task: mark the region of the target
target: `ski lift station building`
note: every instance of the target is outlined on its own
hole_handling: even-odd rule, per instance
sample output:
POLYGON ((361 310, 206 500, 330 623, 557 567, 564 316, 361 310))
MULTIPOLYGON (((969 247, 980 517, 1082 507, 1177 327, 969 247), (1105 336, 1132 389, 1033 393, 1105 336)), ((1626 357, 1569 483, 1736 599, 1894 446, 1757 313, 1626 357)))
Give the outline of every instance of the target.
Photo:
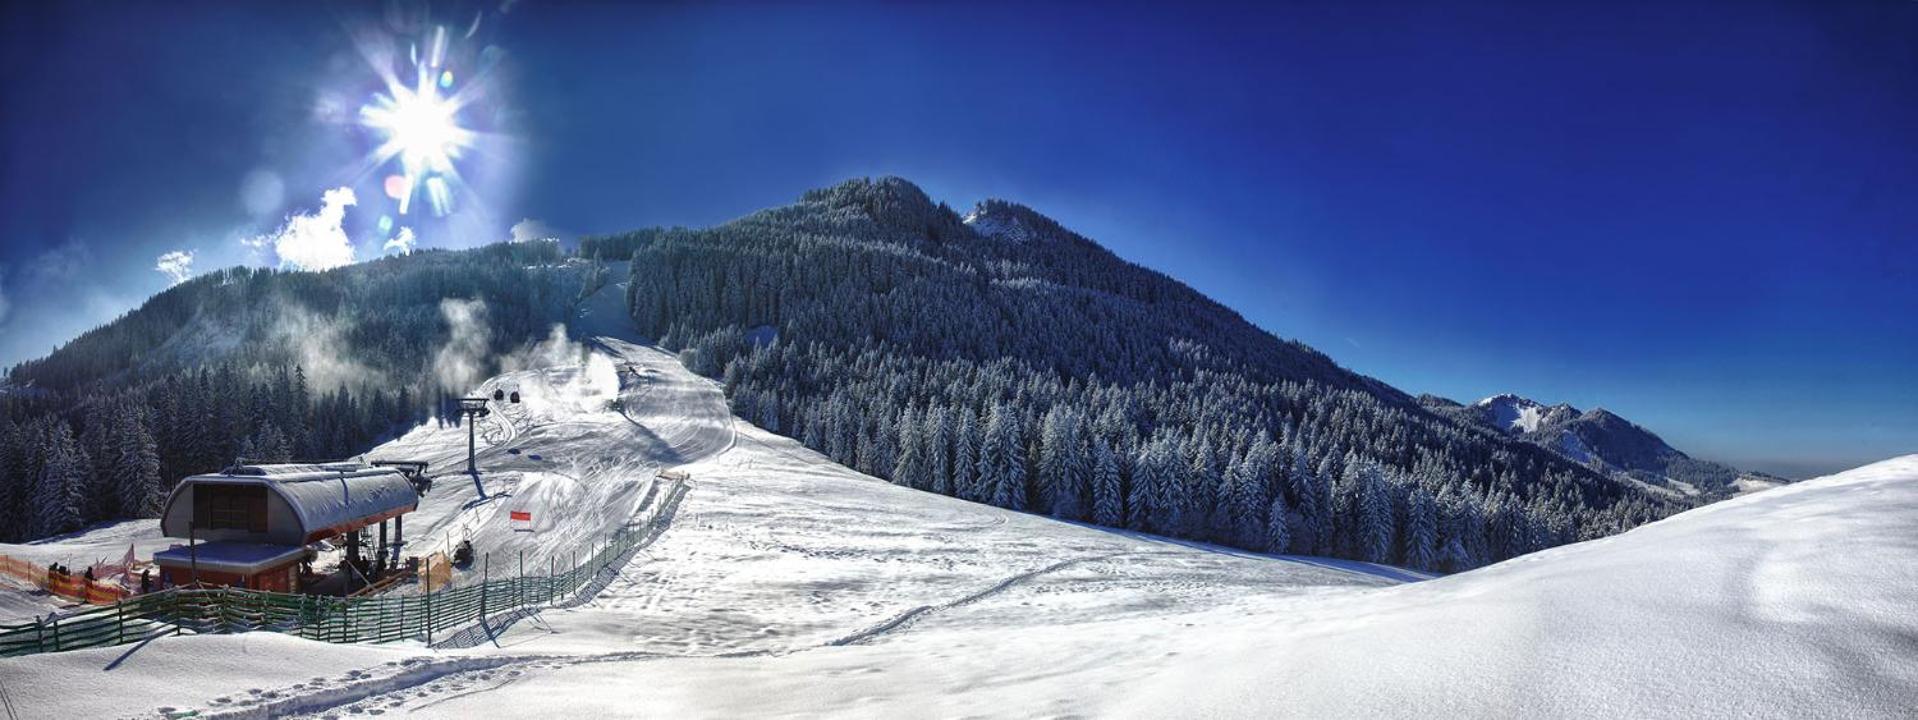
POLYGON ((316 464, 237 465, 216 473, 186 477, 171 491, 162 509, 161 526, 163 536, 187 539, 190 545, 173 547, 154 555, 165 585, 179 585, 196 582, 281 591, 298 591, 298 570, 310 544, 344 535, 356 555, 358 530, 379 524, 384 544, 386 520, 394 520, 397 542, 401 516, 416 509, 420 497, 423 468, 410 464, 398 466, 369 466, 356 463, 316 464))

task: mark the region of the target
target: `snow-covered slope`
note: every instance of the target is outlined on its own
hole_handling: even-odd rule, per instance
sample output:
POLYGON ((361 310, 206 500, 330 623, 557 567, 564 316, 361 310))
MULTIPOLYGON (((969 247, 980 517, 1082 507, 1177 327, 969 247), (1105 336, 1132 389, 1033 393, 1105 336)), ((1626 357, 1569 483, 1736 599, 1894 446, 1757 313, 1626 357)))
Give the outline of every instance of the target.
POLYGON ((1196 633, 1193 643, 1211 650, 1154 680, 1122 714, 1140 717, 1753 717, 1808 718, 1909 717, 1918 704, 1918 509, 1918 456, 1909 456, 1708 506, 1613 537, 1549 550, 1458 576, 1306 607, 1289 616, 1256 618, 1229 633, 1196 633))
MULTIPOLYGON (((1414 584, 1403 571, 1310 558, 1273 558, 1064 523, 897 487, 847 470, 792 442, 730 418, 717 387, 656 350, 608 336, 580 348, 556 342, 484 388, 515 386, 526 402, 506 406, 480 427, 486 499, 458 474, 445 475, 407 526, 419 550, 470 536, 504 574, 525 551, 530 572, 625 523, 658 517, 666 529, 578 602, 440 637, 440 648, 335 646, 274 635, 163 638, 144 644, 0 661, 0 679, 25 717, 117 715, 516 717, 1539 717, 1899 717, 1918 695, 1918 534, 1918 455, 1710 506, 1612 538, 1545 551, 1470 573, 1414 584), (689 473, 683 491, 654 476, 668 466, 689 473), (532 531, 505 520, 509 508, 534 512, 532 531)), ((459 468, 466 429, 423 427, 370 453, 374 457, 427 457, 441 473, 459 468)), ((129 543, 164 543, 136 524, 125 523, 6 552, 116 556, 129 543)))
MULTIPOLYGON (((667 530, 581 603, 480 631, 443 636, 438 652, 414 648, 354 675, 364 656, 355 649, 273 638, 274 652, 300 652, 305 663, 341 674, 297 683, 276 669, 211 678, 193 675, 194 652, 230 653, 233 638, 164 638, 142 648, 71 652, 55 667, 28 659, 0 661, 0 673, 14 694, 65 712, 132 711, 136 700, 112 690, 128 675, 171 688, 164 697, 199 694, 194 708, 325 711, 335 705, 460 717, 518 712, 538 718, 553 715, 552 689, 600 673, 648 673, 663 667, 694 669, 717 659, 752 660, 804 676, 815 653, 891 658, 899 636, 932 637, 984 627, 1012 636, 1170 637, 1187 623, 1220 622, 1283 598, 1390 585, 1418 576, 1394 569, 1309 558, 1277 559, 1063 523, 897 487, 848 470, 791 441, 733 420, 714 382, 690 374, 670 355, 617 338, 597 338, 582 363, 576 347, 559 342, 525 359, 536 366, 490 380, 480 389, 517 388, 524 402, 503 407, 478 427, 485 499, 462 474, 466 429, 426 425, 369 453, 368 457, 429 459, 439 475, 433 490, 406 522, 413 553, 471 538, 499 574, 516 571, 522 550, 532 573, 625 525, 663 514, 667 530), (543 698, 537 704, 462 694, 509 680, 543 698), (423 653, 438 658, 489 658, 484 666, 433 664, 434 672, 386 672, 423 653), (668 466, 690 473, 682 496, 654 476, 668 466), (532 532, 514 526, 507 510, 533 512, 532 532)), ((168 544, 149 524, 123 523, 36 545, 5 548, 46 557, 116 555, 131 541, 144 548, 168 544)), ((686 714, 714 716, 756 713, 704 689, 690 689, 676 702, 686 714)), ((947 673, 989 674, 1001 658, 953 651, 947 673)), ((592 714, 640 712, 628 699, 592 695, 592 714)), ((916 698, 951 695, 956 688, 935 683, 889 701, 900 712, 916 698)), ((956 701, 989 713, 996 701, 980 694, 956 701)), ((1128 675, 1142 675, 1155 666, 1146 657, 1128 675)))

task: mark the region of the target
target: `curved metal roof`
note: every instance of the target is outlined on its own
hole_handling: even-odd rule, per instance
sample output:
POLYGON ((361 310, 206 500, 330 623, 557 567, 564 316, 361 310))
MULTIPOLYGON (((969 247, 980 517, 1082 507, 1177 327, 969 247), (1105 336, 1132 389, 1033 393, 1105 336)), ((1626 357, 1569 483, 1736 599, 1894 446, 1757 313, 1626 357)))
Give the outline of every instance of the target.
MULTIPOLYGON (((217 474, 196 475, 183 479, 172 493, 176 496, 189 486, 199 484, 262 485, 283 499, 301 525, 299 535, 306 542, 367 524, 369 520, 408 511, 417 506, 418 494, 412 482, 398 469, 349 464, 305 464, 253 465, 231 467, 217 474)), ((162 527, 167 536, 185 536, 187 528, 162 527)))

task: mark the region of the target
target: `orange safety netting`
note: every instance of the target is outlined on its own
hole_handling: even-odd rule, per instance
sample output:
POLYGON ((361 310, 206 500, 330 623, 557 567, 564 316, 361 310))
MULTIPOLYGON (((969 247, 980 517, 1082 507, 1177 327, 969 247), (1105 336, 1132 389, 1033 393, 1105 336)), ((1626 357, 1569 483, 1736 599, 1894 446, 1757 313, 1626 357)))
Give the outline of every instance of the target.
POLYGON ((96 581, 89 582, 84 576, 54 573, 42 565, 0 554, 0 573, 31 584, 61 597, 97 605, 110 605, 132 594, 127 590, 115 584, 96 581))

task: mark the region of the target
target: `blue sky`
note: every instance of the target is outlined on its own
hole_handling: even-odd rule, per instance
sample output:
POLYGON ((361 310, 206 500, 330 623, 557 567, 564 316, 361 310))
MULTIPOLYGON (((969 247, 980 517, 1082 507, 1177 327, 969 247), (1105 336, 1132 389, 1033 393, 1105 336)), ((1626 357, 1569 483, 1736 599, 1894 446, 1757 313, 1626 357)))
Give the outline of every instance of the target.
POLYGON ((0 52, 0 364, 36 355, 168 285, 154 262, 166 251, 193 251, 195 270, 276 258, 241 241, 274 233, 289 215, 315 213, 326 189, 353 187, 359 200, 341 226, 361 259, 382 253, 381 215, 415 229, 421 245, 456 247, 503 240, 525 218, 569 234, 719 222, 852 176, 900 174, 958 208, 990 196, 1027 203, 1127 257, 1182 279, 1280 336, 1305 340, 1346 365, 1404 388, 1468 401, 1502 391, 1616 411, 1699 456, 1800 476, 1917 451, 1918 447, 1918 3, 1484 4, 1098 5, 587 6, 527 3, 435 9, 425 24, 375 8, 255 9, 243 5, 11 7, 0 52), (375 140, 341 118, 380 86, 356 38, 418 39, 436 24, 452 28, 461 74, 487 66, 487 96, 460 114, 494 138, 462 162, 467 182, 447 217, 399 216, 361 161, 375 140))

